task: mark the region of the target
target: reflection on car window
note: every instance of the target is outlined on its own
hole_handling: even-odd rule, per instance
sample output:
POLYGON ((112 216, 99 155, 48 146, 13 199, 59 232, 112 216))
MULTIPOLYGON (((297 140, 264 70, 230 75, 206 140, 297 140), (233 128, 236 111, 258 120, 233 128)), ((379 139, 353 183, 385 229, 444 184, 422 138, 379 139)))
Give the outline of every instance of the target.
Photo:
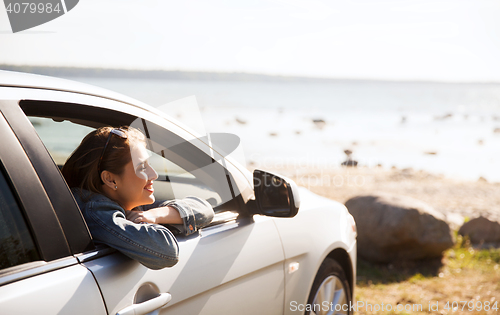
POLYGON ((1 170, 0 171, 0 269, 6 268, 37 260, 40 260, 40 258, 24 219, 10 187, 1 170))
POLYGON ((152 152, 148 150, 150 155, 150 159, 149 164, 155 169, 159 176, 179 177, 186 178, 190 178, 194 179, 196 177, 178 165, 163 157, 159 154, 152 152))
POLYGON ((181 199, 190 196, 196 196, 205 199, 213 206, 219 205, 221 202, 221 196, 215 191, 204 184, 191 173, 190 173, 174 163, 156 153, 150 152, 150 163, 157 172, 159 176, 154 184, 155 188, 155 197, 159 200, 181 199))

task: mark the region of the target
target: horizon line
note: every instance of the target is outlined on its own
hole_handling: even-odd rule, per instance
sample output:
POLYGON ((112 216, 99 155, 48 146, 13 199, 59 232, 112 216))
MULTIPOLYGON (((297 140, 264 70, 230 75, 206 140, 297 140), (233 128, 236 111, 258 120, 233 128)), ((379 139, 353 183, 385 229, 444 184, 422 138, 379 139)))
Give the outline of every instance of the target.
POLYGON ((435 80, 389 79, 363 78, 346 78, 324 77, 317 77, 293 75, 271 74, 236 71, 229 72, 221 71, 185 70, 170 70, 160 69, 156 70, 150 69, 112 68, 88 67, 60 66, 25 65, 5 64, 0 64, 0 70, 24 72, 52 76, 56 76, 61 75, 65 76, 104 77, 114 78, 121 77, 126 73, 131 78, 141 79, 194 80, 198 80, 205 81, 210 80, 223 81, 227 80, 248 81, 300 82, 318 83, 337 82, 345 81, 365 83, 373 82, 388 83, 425 83, 448 84, 500 84, 500 82, 494 81, 457 81, 435 80))

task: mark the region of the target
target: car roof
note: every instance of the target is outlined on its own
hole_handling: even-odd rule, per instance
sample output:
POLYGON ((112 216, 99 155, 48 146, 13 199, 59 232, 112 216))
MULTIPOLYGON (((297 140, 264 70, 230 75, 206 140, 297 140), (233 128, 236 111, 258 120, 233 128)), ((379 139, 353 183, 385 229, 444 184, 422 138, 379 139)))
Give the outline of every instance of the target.
POLYGON ((69 92, 94 96, 110 99, 132 105, 141 107, 150 111, 153 107, 130 97, 105 89, 83 83, 60 78, 52 77, 41 75, 2 70, 0 70, 0 86, 11 87, 30 88, 69 92))
POLYGON ((174 119, 167 114, 147 104, 125 95, 102 88, 87 84, 66 79, 34 74, 11 71, 4 70, 0 70, 0 87, 5 87, 37 89, 67 92, 80 94, 103 98, 127 104, 147 111, 160 116, 174 124, 180 127, 194 136, 197 134, 190 128, 184 124, 174 119))

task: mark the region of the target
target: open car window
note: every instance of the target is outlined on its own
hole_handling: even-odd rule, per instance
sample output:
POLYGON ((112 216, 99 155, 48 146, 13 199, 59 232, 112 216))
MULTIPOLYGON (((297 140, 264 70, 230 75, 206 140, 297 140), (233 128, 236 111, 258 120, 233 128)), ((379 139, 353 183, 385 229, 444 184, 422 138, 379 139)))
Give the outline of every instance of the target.
POLYGON ((72 123, 68 121, 57 121, 50 118, 40 117, 29 117, 29 119, 47 149, 55 162, 60 167, 62 167, 67 159, 80 143, 83 138, 95 128, 89 127, 72 123))
POLYGON ((239 195, 236 185, 232 185, 230 177, 226 169, 192 144, 162 127, 139 118, 119 112, 82 105, 72 104, 61 105, 61 103, 49 102, 21 101, 21 107, 28 117, 56 164, 61 168, 67 159, 89 132, 101 126, 109 126, 134 125, 133 121, 140 121, 139 127, 144 124, 143 132, 148 138, 148 148, 150 155, 150 162, 160 176, 155 182, 155 196, 157 200, 167 200, 183 198, 190 195, 197 196, 206 200, 213 206, 216 213, 227 211, 237 211, 238 203, 236 199, 239 195))

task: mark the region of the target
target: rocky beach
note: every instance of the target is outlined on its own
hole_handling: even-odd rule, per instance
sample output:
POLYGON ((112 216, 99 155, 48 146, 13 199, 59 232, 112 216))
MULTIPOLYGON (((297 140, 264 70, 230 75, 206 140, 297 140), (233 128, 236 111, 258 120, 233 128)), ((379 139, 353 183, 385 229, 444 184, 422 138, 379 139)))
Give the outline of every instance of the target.
POLYGON ((382 263, 361 259, 363 248, 359 246, 361 232, 358 225, 358 251, 356 301, 365 306, 357 310, 361 314, 456 314, 497 314, 500 295, 500 242, 485 243, 480 240, 475 245, 457 233, 460 227, 465 227, 464 222, 475 223, 472 227, 475 231, 493 230, 490 225, 500 223, 500 183, 491 183, 483 179, 473 181, 452 179, 445 176, 412 169, 351 167, 339 167, 330 169, 276 168, 274 171, 294 179, 299 185, 306 187, 315 193, 343 203, 359 196, 382 196, 388 194, 414 202, 414 207, 430 207, 435 216, 443 219, 449 226, 448 233, 452 235, 454 246, 443 251, 439 257, 413 260, 396 260, 382 263), (381 305, 398 306, 391 311, 380 311, 381 305))

